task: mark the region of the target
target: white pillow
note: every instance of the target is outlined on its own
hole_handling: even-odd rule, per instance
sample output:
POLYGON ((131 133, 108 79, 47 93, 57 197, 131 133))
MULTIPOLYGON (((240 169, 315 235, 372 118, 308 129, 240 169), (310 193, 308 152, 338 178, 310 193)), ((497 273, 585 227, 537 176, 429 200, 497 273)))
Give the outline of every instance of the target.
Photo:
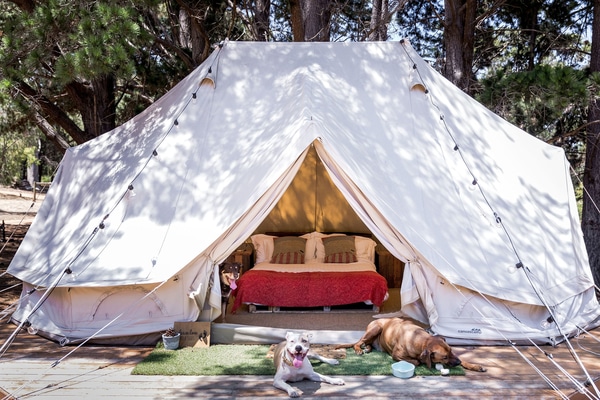
POLYGON ((369 238, 360 236, 355 236, 355 244, 357 260, 360 261, 368 261, 374 263, 375 261, 375 252, 376 242, 369 238))
MULTIPOLYGON (((325 249, 321 238, 333 236, 346 236, 340 233, 326 234, 319 232, 312 232, 299 237, 307 239, 305 257, 305 263, 324 263, 325 255, 325 249)), ((250 236, 255 250, 256 258, 255 263, 268 262, 272 259, 274 247, 274 240, 276 236, 261 234, 250 236)), ((368 261, 374 263, 376 242, 369 238, 360 236, 355 236, 356 257, 358 261, 368 261)))
POLYGON ((305 263, 312 262, 316 259, 316 242, 320 240, 318 232, 310 232, 299 237, 307 239, 306 243, 305 258, 305 263))
POLYGON ((258 234, 251 236, 251 238, 255 251, 256 256, 255 263, 269 262, 272 258, 274 249, 274 240, 275 236, 272 236, 264 234, 258 234))

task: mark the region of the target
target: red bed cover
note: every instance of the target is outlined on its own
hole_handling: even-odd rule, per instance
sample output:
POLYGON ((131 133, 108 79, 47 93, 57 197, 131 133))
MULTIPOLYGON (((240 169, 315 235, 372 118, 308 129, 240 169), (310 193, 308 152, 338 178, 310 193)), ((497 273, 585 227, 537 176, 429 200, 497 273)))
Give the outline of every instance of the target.
POLYGON ((363 302, 369 300, 376 306, 381 306, 387 293, 387 280, 379 274, 371 271, 357 272, 306 272, 294 273, 267 271, 256 271, 251 269, 243 274, 237 283, 237 288, 233 293, 235 300, 232 309, 233 313, 244 303, 249 303, 267 306, 292 307, 312 307, 342 305, 363 302))

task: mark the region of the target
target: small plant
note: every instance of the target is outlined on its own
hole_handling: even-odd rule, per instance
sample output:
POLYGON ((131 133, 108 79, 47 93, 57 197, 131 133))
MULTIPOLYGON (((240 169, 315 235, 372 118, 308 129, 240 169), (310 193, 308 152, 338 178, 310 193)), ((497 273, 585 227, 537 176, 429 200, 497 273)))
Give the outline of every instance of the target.
POLYGON ((178 333, 171 327, 164 332, 163 336, 166 337, 173 337, 177 336, 178 333))

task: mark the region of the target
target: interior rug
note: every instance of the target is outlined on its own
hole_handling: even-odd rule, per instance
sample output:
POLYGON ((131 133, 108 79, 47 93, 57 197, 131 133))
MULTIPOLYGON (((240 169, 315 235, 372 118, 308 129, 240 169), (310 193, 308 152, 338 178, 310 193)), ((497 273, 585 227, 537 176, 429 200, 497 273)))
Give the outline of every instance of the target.
MULTIPOLYGON (((175 350, 166 350, 160 342, 153 351, 133 369, 132 375, 275 375, 275 369, 272 358, 274 345, 214 345, 204 348, 198 348, 188 347, 175 350)), ((331 365, 315 360, 311 360, 314 370, 324 375, 392 375, 391 366, 394 362, 389 354, 376 351, 363 355, 356 355, 352 348, 336 350, 330 345, 311 345, 311 349, 317 353, 330 358, 336 358, 341 362, 337 365, 331 365)), ((438 370, 421 365, 415 369, 415 375, 441 375, 438 370)), ((464 369, 459 366, 450 369, 450 375, 465 375, 464 369)))

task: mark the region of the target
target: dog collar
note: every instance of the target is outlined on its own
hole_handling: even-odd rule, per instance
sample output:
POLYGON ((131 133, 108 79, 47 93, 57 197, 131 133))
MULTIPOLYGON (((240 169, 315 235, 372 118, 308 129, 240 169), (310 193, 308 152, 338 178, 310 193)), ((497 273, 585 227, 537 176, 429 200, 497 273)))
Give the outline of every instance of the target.
POLYGON ((291 367, 293 367, 293 362, 289 360, 286 356, 287 352, 284 352, 282 355, 282 359, 284 363, 291 367))

